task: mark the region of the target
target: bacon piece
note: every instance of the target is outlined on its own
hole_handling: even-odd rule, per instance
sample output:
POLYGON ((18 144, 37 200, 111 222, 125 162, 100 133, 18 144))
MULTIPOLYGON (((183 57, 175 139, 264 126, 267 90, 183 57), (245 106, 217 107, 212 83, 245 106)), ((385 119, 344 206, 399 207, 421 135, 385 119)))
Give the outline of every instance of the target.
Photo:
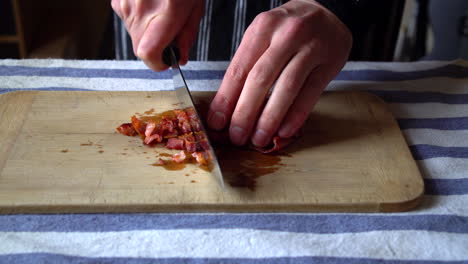
POLYGON ((197 147, 195 138, 192 133, 187 134, 183 135, 180 138, 184 140, 186 150, 191 153, 197 151, 197 147))
POLYGON ((183 139, 175 138, 169 138, 166 144, 166 148, 171 149, 184 150, 184 141, 183 139))
POLYGON ((199 165, 208 165, 210 161, 211 163, 212 158, 209 152, 207 151, 204 151, 200 152, 196 152, 192 153, 192 157, 194 157, 199 165))
POLYGON ((186 134, 192 132, 192 129, 190 124, 189 119, 185 111, 178 109, 174 110, 174 112, 176 115, 178 122, 178 127, 181 134, 186 134))
POLYGON ((175 138, 179 136, 179 135, 178 131, 174 129, 172 132, 165 132, 163 138, 166 139, 175 138))
POLYGON ((204 132, 200 131, 199 132, 195 132, 195 137, 198 151, 209 150, 210 148, 208 141, 204 132))
POLYGON ((165 165, 166 163, 166 161, 160 158, 159 159, 155 164, 156 165, 165 165))
POLYGON ((145 134, 146 138, 150 137, 153 132, 154 131, 156 127, 156 123, 153 121, 151 120, 149 121, 148 122, 145 130, 145 134))
POLYGON ((207 140, 202 140, 204 141, 197 142, 197 148, 199 148, 201 150, 209 150, 210 148, 209 144, 207 140))
POLYGON ((278 136, 274 136, 271 144, 267 146, 262 148, 256 147, 252 145, 250 147, 253 149, 265 154, 270 153, 272 153, 284 148, 292 143, 298 139, 298 135, 288 138, 282 138, 278 136))
POLYGON ((186 108, 185 111, 189 120, 193 132, 197 132, 202 130, 201 124, 196 112, 194 108, 192 107, 188 107, 190 108, 186 108))
POLYGON ((185 151, 181 150, 183 151, 181 151, 177 153, 172 155, 172 160, 177 163, 181 163, 184 162, 187 157, 185 153, 185 151))
POLYGON ((131 117, 133 127, 138 134, 141 136, 139 137, 145 138, 146 124, 145 122, 139 119, 135 116, 135 115, 131 117))
POLYGON ((148 145, 152 143, 153 143, 154 140, 157 144, 158 143, 162 142, 162 138, 163 139, 160 135, 156 133, 157 134, 154 134, 150 136, 145 138, 144 140, 144 144, 148 145))
POLYGON ((134 128, 133 129, 132 123, 125 123, 116 128, 118 132, 127 136, 133 136, 137 135, 137 133, 134 128))
POLYGON ((172 134, 175 132, 178 134, 179 133, 175 130, 176 124, 173 123, 176 121, 171 119, 165 118, 164 117, 158 125, 158 130, 159 130, 161 135, 172 134))

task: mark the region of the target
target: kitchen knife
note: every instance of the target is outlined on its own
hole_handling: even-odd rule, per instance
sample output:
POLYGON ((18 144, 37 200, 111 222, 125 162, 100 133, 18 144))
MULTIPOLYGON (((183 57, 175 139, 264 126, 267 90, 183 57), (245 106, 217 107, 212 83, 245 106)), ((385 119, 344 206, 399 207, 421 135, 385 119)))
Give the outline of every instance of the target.
POLYGON ((211 143, 210 142, 206 130, 203 125, 199 114, 195 107, 193 100, 178 62, 178 56, 179 58, 178 50, 175 46, 171 45, 164 50, 163 55, 163 61, 172 67, 173 83, 175 92, 177 97, 180 102, 181 109, 192 108, 199 121, 201 131, 205 136, 208 144, 205 147, 211 157, 212 168, 211 172, 218 181, 221 187, 224 191, 224 179, 222 175, 218 161, 211 143))

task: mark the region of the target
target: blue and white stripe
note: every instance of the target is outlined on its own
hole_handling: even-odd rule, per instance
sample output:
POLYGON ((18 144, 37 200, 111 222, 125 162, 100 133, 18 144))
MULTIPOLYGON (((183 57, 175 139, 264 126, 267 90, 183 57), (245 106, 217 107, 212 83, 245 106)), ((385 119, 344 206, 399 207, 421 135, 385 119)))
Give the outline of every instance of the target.
MULTIPOLYGON (((179 214, 69 214, 47 215, 0 215, 0 263, 21 263, 25 262, 46 263, 171 263, 175 262, 194 263, 453 263, 468 263, 468 64, 463 61, 447 62, 387 63, 348 63, 336 80, 329 85, 328 90, 359 90, 371 92, 386 101, 397 120, 424 178, 426 188, 423 203, 416 211, 387 214, 306 214, 302 213, 238 214, 219 213, 179 214)), ((0 64, 0 93, 21 90, 167 90, 172 88, 171 77, 167 72, 155 73, 148 70, 142 62, 134 61, 2 60, 0 64)), ((217 90, 228 62, 191 62, 184 68, 191 90, 217 90)))

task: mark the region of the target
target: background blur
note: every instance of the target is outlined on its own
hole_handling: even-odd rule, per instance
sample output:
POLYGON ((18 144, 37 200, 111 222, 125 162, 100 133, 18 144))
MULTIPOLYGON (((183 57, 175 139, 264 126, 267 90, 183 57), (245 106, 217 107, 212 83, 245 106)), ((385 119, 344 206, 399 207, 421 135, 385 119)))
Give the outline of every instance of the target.
MULTIPOLYGON (((117 47, 125 40, 110 6, 110 0, 86 0, 74 1, 52 0, 0 0, 0 58, 54 58, 77 59, 120 59, 117 47)), ((448 60, 459 58, 468 59, 468 0, 381 0, 392 8, 391 17, 382 18, 366 32, 366 44, 362 46, 352 60, 383 61, 448 60)))

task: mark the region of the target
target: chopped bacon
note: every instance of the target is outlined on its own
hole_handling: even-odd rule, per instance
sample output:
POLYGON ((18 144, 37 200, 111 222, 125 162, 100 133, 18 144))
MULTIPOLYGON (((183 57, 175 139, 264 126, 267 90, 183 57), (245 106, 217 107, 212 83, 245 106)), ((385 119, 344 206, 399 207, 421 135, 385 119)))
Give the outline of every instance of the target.
POLYGON ((201 131, 197 132, 195 132, 195 137, 197 146, 197 150, 201 151, 205 150, 209 150, 210 149, 209 144, 207 140, 206 135, 201 131))
POLYGON ((260 152, 264 154, 271 153, 278 151, 282 149, 291 144, 299 138, 299 137, 299 133, 298 133, 292 137, 288 138, 282 138, 278 136, 274 136, 272 142, 272 143, 265 147, 261 148, 253 146, 250 146, 251 148, 260 152))
POLYGON ((162 141, 163 138, 158 134, 154 134, 150 136, 145 138, 144 140, 144 144, 148 145, 154 142, 152 141, 155 141, 157 143, 163 142, 162 141))
POLYGON ((184 140, 185 145, 185 149, 189 152, 192 152, 190 153, 197 151, 197 147, 195 138, 192 133, 188 133, 188 134, 183 135, 179 137, 180 139, 184 140))
POLYGON ((165 118, 163 118, 159 124, 159 128, 158 126, 161 135, 171 134, 172 133, 177 132, 175 129, 175 127, 174 120, 169 119, 165 118))
POLYGON ((187 156, 186 157, 185 150, 184 152, 183 150, 173 155, 172 156, 172 160, 177 163, 180 163, 184 162, 187 156))
POLYGON ((148 122, 145 130, 145 134, 146 138, 150 137, 153 132, 154 131, 156 127, 156 123, 153 121, 151 120, 149 121, 148 122))
POLYGON ((189 120, 191 126, 193 130, 193 132, 197 132, 202 130, 201 124, 196 112, 194 108, 192 107, 185 109, 185 111, 189 120))
POLYGON ((164 133, 164 134, 163 138, 165 139, 169 139, 178 137, 179 134, 177 130, 174 130, 171 132, 164 133))
POLYGON ((133 129, 132 123, 125 123, 117 127, 117 131, 127 136, 133 136, 137 135, 137 133, 134 128, 133 129))
POLYGON ((192 129, 190 124, 189 119, 185 111, 177 109, 173 111, 175 112, 178 122, 178 127, 182 135, 183 134, 184 134, 192 132, 192 129))
MULTIPOLYGON (((131 116, 131 123, 125 123, 116 128, 123 135, 132 136, 139 135, 146 145, 157 143, 165 143, 166 148, 180 150, 182 151, 172 156, 172 161, 159 159, 155 164, 164 165, 168 162, 190 162, 194 159, 199 165, 207 165, 214 159, 210 154, 210 148, 207 137, 202 130, 202 126, 194 108, 188 108, 184 109, 178 109, 164 112, 155 116, 142 116, 140 119, 135 116, 131 116)), ((273 137, 272 143, 268 146, 263 148, 258 148, 252 145, 248 146, 262 153, 269 153, 278 151, 295 141, 301 134, 300 132, 290 138, 281 138, 278 136, 273 137)), ((209 130, 210 139, 218 145, 227 144, 229 141, 229 134, 225 131, 217 131, 209 130)))
POLYGON ((169 138, 166 144, 166 148, 171 149, 184 150, 184 141, 183 139, 175 138, 169 138))
POLYGON ((193 156, 196 160, 198 164, 203 165, 208 165, 210 161, 211 163, 212 158, 209 152, 208 151, 205 151, 201 152, 196 152, 192 153, 192 158, 193 156))
POLYGON ((145 138, 145 136, 144 134, 146 130, 146 123, 143 121, 139 119, 138 119, 135 115, 131 117, 133 127, 135 130, 140 136, 140 137, 145 138))
POLYGON ((200 150, 209 150, 210 148, 209 144, 207 140, 203 140, 203 141, 198 142, 198 146, 200 147, 200 150))

